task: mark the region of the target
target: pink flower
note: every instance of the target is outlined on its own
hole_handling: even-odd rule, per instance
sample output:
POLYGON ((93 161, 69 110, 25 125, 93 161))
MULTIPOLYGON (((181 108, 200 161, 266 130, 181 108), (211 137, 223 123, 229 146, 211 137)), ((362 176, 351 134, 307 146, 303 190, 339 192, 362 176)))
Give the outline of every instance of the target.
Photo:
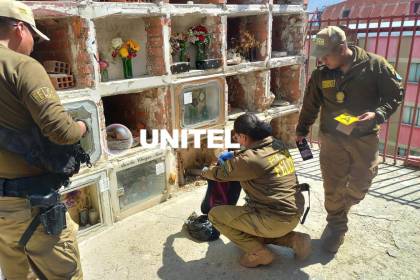
POLYGON ((109 65, 108 64, 106 61, 100 60, 102 61, 99 61, 100 70, 102 71, 108 68, 109 65))

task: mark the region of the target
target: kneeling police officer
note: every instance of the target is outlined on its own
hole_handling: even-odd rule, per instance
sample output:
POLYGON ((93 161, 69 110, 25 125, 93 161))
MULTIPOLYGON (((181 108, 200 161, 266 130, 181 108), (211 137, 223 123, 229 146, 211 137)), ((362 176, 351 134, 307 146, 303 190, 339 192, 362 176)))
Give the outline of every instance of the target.
POLYGON ((64 205, 60 203, 58 190, 62 185, 66 185, 70 176, 78 172, 81 163, 89 162, 89 158, 80 147, 79 141, 87 131, 85 122, 73 120, 61 104, 46 72, 40 64, 29 56, 33 49, 34 39, 50 40, 36 28, 32 10, 23 3, 12 0, 0 0, 0 7, 0 266, 7 279, 26 279, 30 266, 39 279, 83 279, 76 236, 78 226, 69 216, 64 205))

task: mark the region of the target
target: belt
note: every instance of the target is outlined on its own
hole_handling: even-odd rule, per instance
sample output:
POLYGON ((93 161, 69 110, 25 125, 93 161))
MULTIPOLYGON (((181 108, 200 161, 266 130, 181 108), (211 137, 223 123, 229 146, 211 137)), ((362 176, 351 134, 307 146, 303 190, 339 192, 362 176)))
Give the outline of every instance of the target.
POLYGON ((15 182, 18 180, 12 180, 8 179, 0 178, 0 197, 4 196, 5 197, 25 197, 27 196, 22 189, 22 187, 15 182))
POLYGON ((0 178, 0 197, 19 197, 26 198, 32 195, 45 195, 60 188, 63 185, 65 185, 65 180, 60 176, 53 174, 45 174, 37 176, 20 178, 14 179, 10 179, 0 178))

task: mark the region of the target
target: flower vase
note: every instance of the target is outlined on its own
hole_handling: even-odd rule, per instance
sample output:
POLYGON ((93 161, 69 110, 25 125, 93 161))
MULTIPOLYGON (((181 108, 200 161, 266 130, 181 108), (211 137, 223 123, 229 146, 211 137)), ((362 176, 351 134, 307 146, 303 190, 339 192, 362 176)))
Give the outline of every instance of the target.
POLYGON ((105 69, 101 71, 101 81, 104 82, 108 82, 109 80, 109 76, 108 71, 109 70, 105 69))
POLYGON ((123 70, 124 74, 124 78, 127 79, 133 78, 132 67, 132 60, 127 58, 122 58, 123 70))
POLYGON ((206 58, 205 49, 205 45, 203 44, 198 44, 197 47, 197 62, 200 61, 204 61, 206 58))
POLYGON ((179 58, 179 62, 184 62, 188 61, 186 59, 186 48, 187 50, 186 42, 181 42, 179 43, 180 45, 179 58))

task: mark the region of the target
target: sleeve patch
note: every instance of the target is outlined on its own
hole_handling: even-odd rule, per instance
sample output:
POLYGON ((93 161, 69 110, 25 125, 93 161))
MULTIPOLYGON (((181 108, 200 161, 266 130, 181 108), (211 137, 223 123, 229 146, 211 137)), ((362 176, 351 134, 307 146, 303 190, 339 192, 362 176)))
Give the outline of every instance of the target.
POLYGON ((30 96, 35 103, 39 105, 44 103, 45 101, 49 99, 52 100, 57 99, 57 97, 53 90, 50 88, 46 87, 42 87, 34 91, 30 94, 30 96))

